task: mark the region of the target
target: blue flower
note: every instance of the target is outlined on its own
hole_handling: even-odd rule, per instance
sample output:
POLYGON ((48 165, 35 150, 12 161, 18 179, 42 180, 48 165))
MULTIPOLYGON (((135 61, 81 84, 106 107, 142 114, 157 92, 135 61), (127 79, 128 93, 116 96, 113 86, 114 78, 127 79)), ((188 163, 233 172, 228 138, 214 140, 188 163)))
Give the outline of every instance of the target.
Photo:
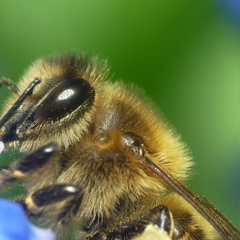
POLYGON ((55 240, 56 238, 55 234, 49 229, 42 229, 31 224, 26 217, 22 208, 19 204, 8 201, 9 200, 0 199, 0 239, 7 240, 55 240))

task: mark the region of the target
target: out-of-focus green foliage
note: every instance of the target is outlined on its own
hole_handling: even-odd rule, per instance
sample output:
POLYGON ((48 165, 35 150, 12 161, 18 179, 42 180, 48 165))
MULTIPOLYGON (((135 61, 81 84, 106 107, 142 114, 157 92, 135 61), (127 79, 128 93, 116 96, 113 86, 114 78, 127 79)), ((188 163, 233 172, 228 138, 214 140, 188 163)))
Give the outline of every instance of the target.
MULTIPOLYGON (((143 0, 135 1, 83 1, 71 0, 67 1, 59 0, 45 1, 9 0, 0 2, 0 75, 17 81, 25 69, 37 58, 54 53, 59 53, 73 50, 107 58, 112 69, 113 79, 122 79, 126 82, 133 83, 143 89, 163 111, 166 117, 182 136, 189 147, 196 163, 190 183, 199 192, 203 194, 239 227, 240 180, 239 143, 239 97, 240 61, 239 40, 240 30, 217 3, 209 0, 195 1, 188 0, 182 1, 147 1, 143 0)), ((1 89, 1 106, 7 90, 1 89)))

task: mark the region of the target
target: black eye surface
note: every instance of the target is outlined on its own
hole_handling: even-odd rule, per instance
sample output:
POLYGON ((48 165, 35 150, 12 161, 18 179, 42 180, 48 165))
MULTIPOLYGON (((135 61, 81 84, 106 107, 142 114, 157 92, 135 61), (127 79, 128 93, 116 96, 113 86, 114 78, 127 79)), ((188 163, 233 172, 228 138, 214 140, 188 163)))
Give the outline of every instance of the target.
POLYGON ((93 87, 85 80, 81 78, 74 78, 76 79, 71 79, 55 88, 34 112, 32 120, 35 121, 43 121, 47 122, 52 121, 56 121, 64 117, 76 109, 81 106, 84 111, 92 102, 94 98, 95 94, 93 87))

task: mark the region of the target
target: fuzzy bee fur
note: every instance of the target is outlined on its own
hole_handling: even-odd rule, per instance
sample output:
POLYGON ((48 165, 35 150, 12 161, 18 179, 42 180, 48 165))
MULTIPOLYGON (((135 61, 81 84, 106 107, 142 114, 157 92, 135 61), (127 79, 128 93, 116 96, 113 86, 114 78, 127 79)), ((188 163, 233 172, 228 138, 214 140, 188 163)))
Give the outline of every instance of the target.
POLYGON ((7 167, 0 170, 0 187, 4 188, 19 179, 24 179, 28 195, 14 199, 22 205, 28 217, 35 217, 42 223, 52 228, 61 238, 68 229, 74 229, 74 239, 214 239, 214 227, 224 239, 240 239, 239 231, 217 210, 206 200, 197 196, 183 184, 189 173, 192 163, 178 135, 168 126, 150 100, 137 89, 119 82, 114 83, 108 79, 108 67, 105 61, 71 53, 60 56, 52 56, 38 60, 30 67, 17 85, 7 79, 1 79, 0 83, 9 87, 14 93, 5 104, 0 125, 0 140, 6 147, 19 149, 25 155, 21 159, 14 161, 7 167))

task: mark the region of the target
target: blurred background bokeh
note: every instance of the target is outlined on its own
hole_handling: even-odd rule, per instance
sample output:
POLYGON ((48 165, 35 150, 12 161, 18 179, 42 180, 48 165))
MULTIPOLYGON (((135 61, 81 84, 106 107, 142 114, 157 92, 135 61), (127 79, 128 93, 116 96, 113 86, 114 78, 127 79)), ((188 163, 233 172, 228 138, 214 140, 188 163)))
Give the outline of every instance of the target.
MULTIPOLYGON (((97 55, 108 60, 113 78, 137 85, 146 92, 159 107, 169 121, 180 134, 189 147, 195 162, 193 173, 189 180, 189 184, 211 201, 215 205, 240 229, 240 163, 239 140, 239 90, 240 68, 240 4, 239 0, 163 1, 148 1, 144 0, 132 1, 89 1, 71 0, 67 1, 59 0, 46 1, 12 0, 4 1, 0 2, 0 76, 5 76, 17 81, 24 71, 32 61, 40 57, 56 53, 63 53, 69 50, 86 53, 93 56, 97 55)), ((5 88, 1 88, 0 93, 1 99, 0 106, 10 92, 5 88)), ((9 157, 4 153, 1 157, 1 164, 9 157)))

